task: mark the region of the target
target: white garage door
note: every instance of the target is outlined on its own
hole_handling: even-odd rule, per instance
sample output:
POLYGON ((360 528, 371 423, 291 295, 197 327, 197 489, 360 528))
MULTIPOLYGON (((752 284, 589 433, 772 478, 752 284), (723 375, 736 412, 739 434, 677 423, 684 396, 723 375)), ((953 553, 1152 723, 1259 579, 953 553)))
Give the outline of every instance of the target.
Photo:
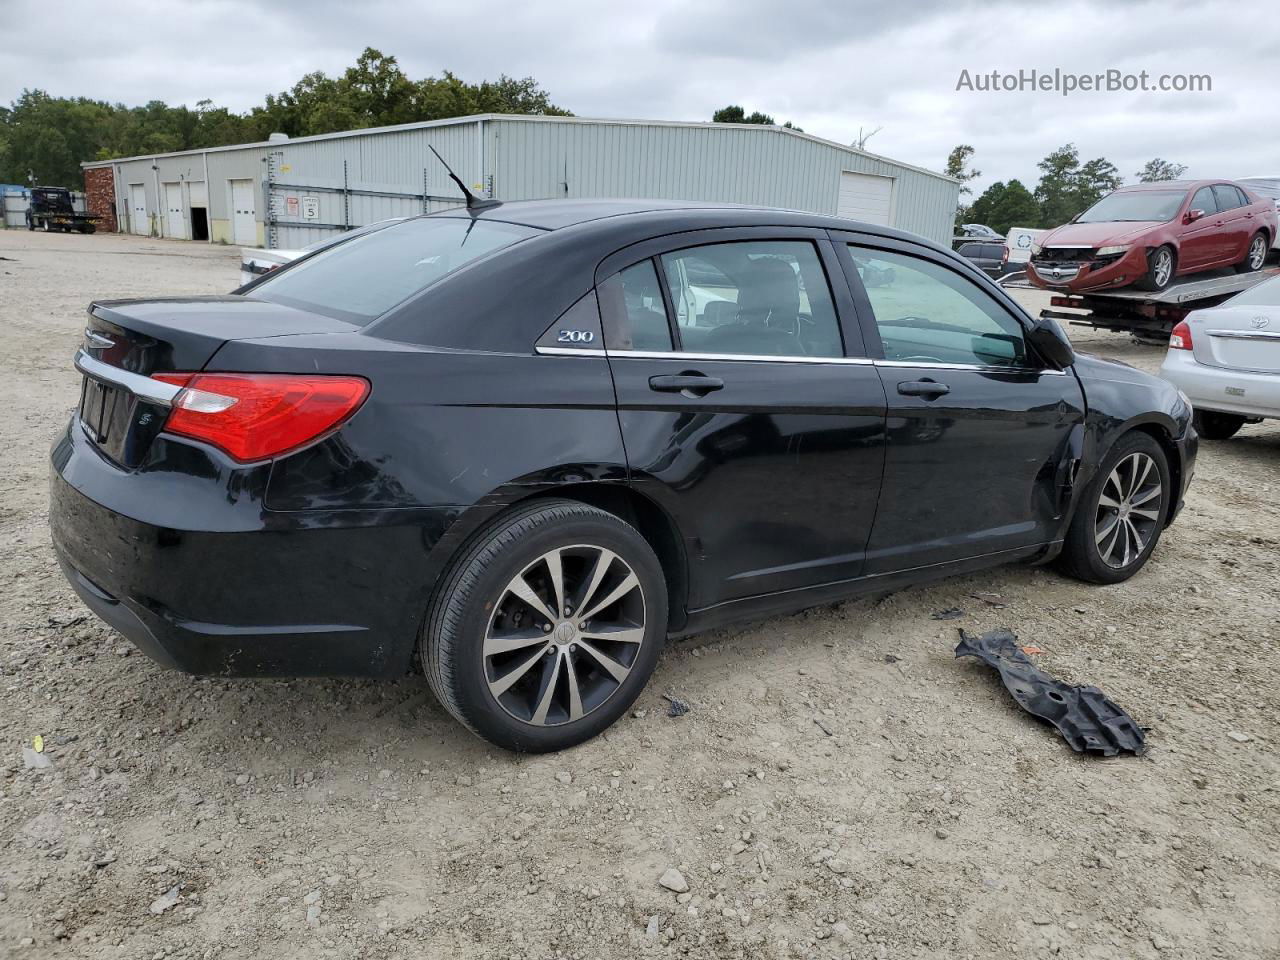
POLYGON ((232 199, 233 221, 233 239, 236 244, 244 246, 256 246, 258 241, 253 181, 249 179, 230 180, 232 199))
POLYGON ((894 178, 851 172, 842 172, 841 177, 837 212, 838 216, 878 225, 890 225, 894 178))
POLYGON ((150 221, 147 213, 144 184, 139 183, 129 184, 130 222, 131 232, 138 235, 150 235, 150 221))
POLYGON ((166 225, 166 236, 171 238, 186 239, 186 234, 182 198, 181 184, 177 182, 167 182, 162 184, 165 201, 166 225))

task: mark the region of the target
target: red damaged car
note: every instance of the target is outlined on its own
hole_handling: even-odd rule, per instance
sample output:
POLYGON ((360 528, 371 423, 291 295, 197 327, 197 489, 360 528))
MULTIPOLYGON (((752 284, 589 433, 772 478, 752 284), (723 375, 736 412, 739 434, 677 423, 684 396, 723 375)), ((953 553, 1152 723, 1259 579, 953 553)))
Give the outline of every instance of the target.
POLYGON ((1261 269, 1279 227, 1275 202, 1262 198, 1233 182, 1208 180, 1146 183, 1124 187, 1106 196, 1069 223, 1048 232, 1033 246, 1027 276, 1038 287, 1083 292, 1132 286, 1154 291, 1164 290, 1176 277, 1229 266, 1243 273, 1261 269))

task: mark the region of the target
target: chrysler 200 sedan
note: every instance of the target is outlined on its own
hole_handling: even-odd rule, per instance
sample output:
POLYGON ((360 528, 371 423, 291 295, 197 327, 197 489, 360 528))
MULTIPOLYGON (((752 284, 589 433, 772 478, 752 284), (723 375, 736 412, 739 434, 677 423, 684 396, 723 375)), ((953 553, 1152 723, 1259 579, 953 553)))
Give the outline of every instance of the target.
POLYGON ((1026 275, 1036 286, 1080 292, 1097 292, 1131 286, 1152 291, 1163 291, 1178 277, 1221 268, 1233 268, 1240 273, 1260 270, 1279 231, 1275 205, 1234 183, 1209 180, 1143 183, 1124 187, 1104 197, 1072 221, 1045 234, 1033 248, 1026 275))
POLYGON ((164 666, 219 676, 402 675, 419 668, 451 715, 492 743, 525 752, 562 749, 599 733, 624 714, 652 673, 665 640, 722 624, 1010 562, 1057 562, 1068 574, 1096 583, 1121 582, 1142 568, 1182 503, 1198 447, 1190 405, 1173 386, 1123 365, 1075 354, 1053 321, 1035 322, 990 281, 953 253, 899 231, 804 213, 641 201, 538 201, 443 212, 396 223, 308 255, 227 296, 95 302, 75 364, 83 375, 80 403, 52 449, 51 533, 65 576, 91 610, 164 666))

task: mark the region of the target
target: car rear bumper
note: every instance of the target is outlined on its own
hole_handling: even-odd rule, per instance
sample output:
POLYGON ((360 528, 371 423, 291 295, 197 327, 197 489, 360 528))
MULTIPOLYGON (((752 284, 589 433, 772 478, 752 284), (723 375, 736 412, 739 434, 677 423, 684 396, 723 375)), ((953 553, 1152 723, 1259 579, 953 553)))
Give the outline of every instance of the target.
POLYGON ((1161 376, 1184 391, 1196 408, 1251 417, 1280 418, 1280 373, 1257 373, 1206 365, 1198 362, 1189 350, 1168 350, 1160 372, 1161 376))
POLYGON ((173 504, 122 499, 119 492, 133 479, 92 449, 75 419, 54 446, 49 523, 56 555, 67 580, 89 609, 159 664, 195 674, 229 676, 399 676, 409 671, 429 585, 421 574, 435 537, 416 512, 394 511, 393 517, 370 518, 354 511, 303 515, 278 514, 262 510, 258 524, 246 529, 243 510, 220 530, 209 518, 221 508, 233 509, 226 490, 210 479, 203 494, 175 484, 172 488, 207 529, 193 530, 175 527, 173 504))
POLYGON ((1166 525, 1173 522, 1181 511, 1185 503, 1185 496, 1193 478, 1199 446, 1199 437, 1194 427, 1188 424, 1184 435, 1175 441, 1178 455, 1178 467, 1180 480, 1177 500, 1169 514, 1166 525))

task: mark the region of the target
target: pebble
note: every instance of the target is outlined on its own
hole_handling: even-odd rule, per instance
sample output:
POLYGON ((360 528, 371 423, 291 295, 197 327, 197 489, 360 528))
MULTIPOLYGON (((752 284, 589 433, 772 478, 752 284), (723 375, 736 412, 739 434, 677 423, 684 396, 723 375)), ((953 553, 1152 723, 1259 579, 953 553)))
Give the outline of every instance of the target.
POLYGON ((678 894, 687 892, 689 888, 688 884, 680 871, 674 868, 669 868, 659 879, 659 885, 678 894))
POLYGON ((22 750, 23 762, 26 769, 42 770, 51 768, 53 765, 49 756, 42 752, 38 752, 28 747, 24 746, 22 750))
POLYGON ((311 926, 319 926, 322 911, 320 906, 317 904, 308 907, 306 913, 306 923, 311 926))
POLYGON ((303 899, 304 904, 311 905, 319 902, 321 898, 321 891, 317 888, 305 895, 303 899))
POLYGON ((1242 732, 1233 730, 1227 733, 1228 738, 1238 743, 1245 743, 1250 742, 1253 738, 1249 735, 1242 732))
POLYGON ((250 779, 249 775, 245 773, 241 773, 235 779, 236 785, 241 786, 247 785, 250 779))
POLYGON ((571 784, 574 781, 571 773, 567 771, 560 771, 555 774, 555 778, 559 783, 567 785, 571 784))
POLYGON ((656 939, 659 935, 661 923, 661 917, 658 915, 653 915, 649 917, 646 929, 646 937, 651 940, 656 939))
POLYGON ((850 868, 850 864, 844 859, 836 857, 826 861, 826 866, 830 871, 839 875, 847 873, 850 868))
POLYGON ((949 837, 949 832, 942 828, 938 828, 935 832, 936 839, 944 840, 949 837))
POLYGON ((379 778, 384 780, 389 779, 392 775, 392 771, 389 769, 381 769, 378 774, 379 778))

